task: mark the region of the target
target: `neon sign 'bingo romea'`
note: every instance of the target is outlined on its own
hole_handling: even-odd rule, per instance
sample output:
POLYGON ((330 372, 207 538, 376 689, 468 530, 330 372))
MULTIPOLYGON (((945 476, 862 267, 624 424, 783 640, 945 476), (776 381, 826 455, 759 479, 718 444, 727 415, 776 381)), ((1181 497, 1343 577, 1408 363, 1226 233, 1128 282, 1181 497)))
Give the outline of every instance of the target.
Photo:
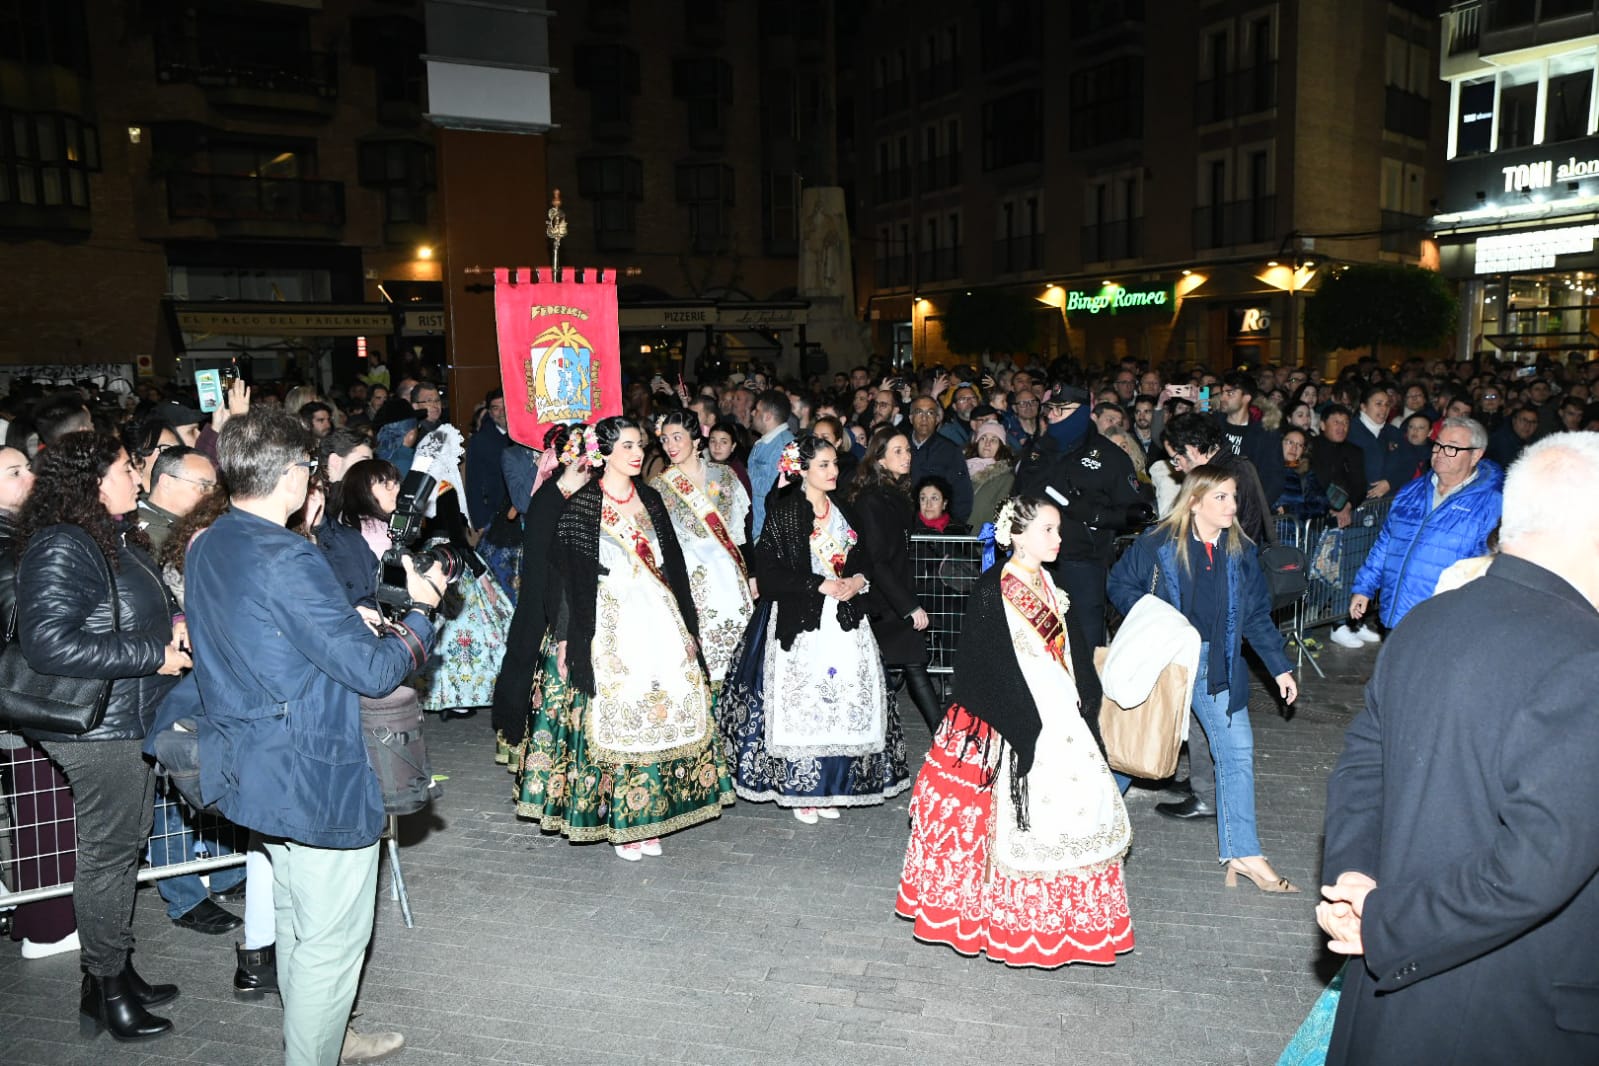
POLYGON ((1128 310, 1160 310, 1172 304, 1172 288, 1168 286, 1125 287, 1112 283, 1097 291, 1087 290, 1069 290, 1066 295, 1065 313, 1079 312, 1096 315, 1106 311, 1112 314, 1128 310))

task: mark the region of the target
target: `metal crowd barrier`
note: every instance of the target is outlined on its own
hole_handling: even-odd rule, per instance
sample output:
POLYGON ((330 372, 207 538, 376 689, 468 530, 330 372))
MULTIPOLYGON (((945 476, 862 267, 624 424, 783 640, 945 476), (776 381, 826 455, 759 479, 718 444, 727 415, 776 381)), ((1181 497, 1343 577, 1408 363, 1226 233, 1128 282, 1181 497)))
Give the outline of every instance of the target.
MULTIPOLYGON (((1346 621, 1355 577, 1366 559, 1388 514, 1390 496, 1356 507, 1349 526, 1341 530, 1330 516, 1306 520, 1276 516, 1278 541, 1304 550, 1309 568, 1309 590, 1297 603, 1281 608, 1273 614, 1286 639, 1296 648, 1301 666, 1307 658, 1320 676, 1314 644, 1306 631, 1346 621)), ((910 546, 917 598, 930 617, 926 635, 930 675, 950 674, 968 594, 981 573, 983 547, 976 537, 913 533, 910 546)), ((1129 535, 1117 538, 1114 561, 1135 538, 1129 535)))
MULTIPOLYGON (((43 752, 12 734, 0 732, 0 909, 71 894, 76 865, 76 825, 70 790, 43 752)), ((145 854, 147 862, 137 874, 141 883, 243 865, 249 832, 212 813, 196 811, 158 779, 153 828, 145 854), (167 863, 156 866, 150 859, 167 863)))

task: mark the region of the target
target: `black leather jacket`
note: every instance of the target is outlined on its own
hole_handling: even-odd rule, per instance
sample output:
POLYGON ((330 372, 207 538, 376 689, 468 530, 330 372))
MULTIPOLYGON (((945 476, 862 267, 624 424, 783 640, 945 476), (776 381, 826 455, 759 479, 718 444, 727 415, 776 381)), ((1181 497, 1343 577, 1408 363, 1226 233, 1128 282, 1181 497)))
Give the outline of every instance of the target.
POLYGON ((17 563, 18 639, 31 667, 44 674, 115 679, 104 720, 94 729, 81 735, 29 734, 29 739, 80 741, 144 739, 159 701, 178 679, 157 674, 172 636, 173 600, 153 561, 143 550, 124 541, 119 548, 120 569, 114 575, 120 617, 114 633, 106 564, 97 545, 80 526, 60 523, 38 531, 17 563))
POLYGON ((0 645, 4 642, 12 611, 16 603, 16 588, 14 578, 16 571, 16 536, 17 532, 14 514, 0 510, 0 645))

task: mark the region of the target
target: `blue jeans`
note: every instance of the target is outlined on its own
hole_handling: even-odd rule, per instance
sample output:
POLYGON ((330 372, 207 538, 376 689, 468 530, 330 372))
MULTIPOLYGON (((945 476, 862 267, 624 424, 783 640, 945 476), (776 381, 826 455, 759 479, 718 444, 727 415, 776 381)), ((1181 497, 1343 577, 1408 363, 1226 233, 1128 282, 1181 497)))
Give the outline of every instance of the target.
POLYGON ((1253 768, 1253 738, 1247 708, 1229 715, 1230 689, 1211 694, 1208 690, 1208 645, 1201 646, 1193 696, 1189 743, 1191 784, 1197 797, 1216 806, 1220 858, 1224 860, 1262 854, 1257 834, 1253 768), (1209 744, 1200 744, 1200 732, 1209 744))
MULTIPOLYGON (((152 867, 161 867, 189 861, 196 857, 196 837, 187 807, 171 797, 177 795, 169 789, 157 789, 153 825, 149 845, 149 860, 152 867)), ((166 905, 169 918, 176 919, 188 913, 208 898, 208 890, 198 875, 191 874, 160 879, 155 883, 166 905)), ((210 875, 211 891, 222 892, 234 888, 245 880, 245 868, 240 866, 216 871, 210 875)), ((233 850, 217 838, 208 836, 198 843, 212 857, 231 854, 233 850)))

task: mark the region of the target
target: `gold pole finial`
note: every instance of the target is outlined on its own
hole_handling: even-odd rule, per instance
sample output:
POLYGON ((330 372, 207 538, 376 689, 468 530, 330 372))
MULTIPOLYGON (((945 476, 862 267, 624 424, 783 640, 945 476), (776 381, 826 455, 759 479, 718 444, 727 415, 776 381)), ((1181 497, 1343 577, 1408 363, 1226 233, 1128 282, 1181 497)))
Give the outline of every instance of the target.
POLYGON ((552 202, 547 212, 546 235, 552 242, 552 275, 555 280, 559 281, 559 251, 561 242, 567 234, 567 223, 566 216, 561 206, 561 196, 559 188, 554 188, 552 192, 552 202))

